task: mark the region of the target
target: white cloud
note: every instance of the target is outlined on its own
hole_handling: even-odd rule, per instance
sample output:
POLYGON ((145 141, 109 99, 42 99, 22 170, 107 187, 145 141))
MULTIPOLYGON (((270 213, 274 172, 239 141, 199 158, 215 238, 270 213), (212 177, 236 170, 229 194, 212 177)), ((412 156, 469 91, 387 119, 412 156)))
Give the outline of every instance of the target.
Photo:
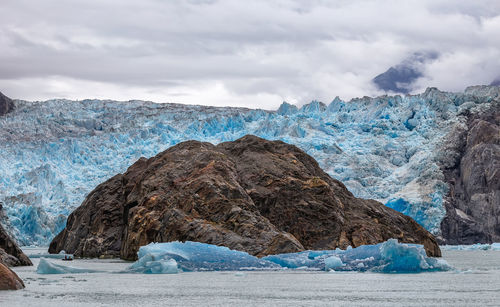
POLYGON ((284 99, 300 104, 316 99, 328 102, 337 95, 347 99, 358 96, 383 94, 370 83, 372 78, 418 51, 434 51, 441 55, 424 66, 425 77, 417 82, 417 91, 430 85, 446 90, 462 90, 466 85, 488 83, 500 74, 499 52, 500 48, 500 3, 496 1, 322 1, 288 0, 243 2, 230 0, 208 1, 184 1, 132 0, 112 1, 87 0, 57 1, 2 0, 0 22, 0 90, 11 97, 34 100, 62 97, 75 99, 96 98, 153 100, 160 102, 170 102, 274 108, 284 99))

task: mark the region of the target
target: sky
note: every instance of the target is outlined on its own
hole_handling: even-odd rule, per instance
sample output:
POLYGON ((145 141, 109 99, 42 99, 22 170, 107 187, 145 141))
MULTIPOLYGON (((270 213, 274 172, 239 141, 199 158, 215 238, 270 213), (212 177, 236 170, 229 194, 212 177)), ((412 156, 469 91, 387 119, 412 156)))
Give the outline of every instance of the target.
POLYGON ((9 97, 27 100, 45 100, 53 98, 130 100, 135 99, 178 103, 275 109, 284 101, 300 105, 316 100, 328 103, 337 96, 345 100, 356 97, 381 95, 387 93, 374 84, 373 78, 389 69, 409 62, 418 54, 436 55, 418 63, 419 78, 406 87, 412 93, 418 93, 431 86, 448 91, 463 91, 468 85, 489 84, 500 76, 500 1, 422 0, 393 1, 363 0, 336 1, 310 0, 243 1, 229 0, 144 0, 140 1, 124 0, 1 0, 0 10, 0 91, 9 97))

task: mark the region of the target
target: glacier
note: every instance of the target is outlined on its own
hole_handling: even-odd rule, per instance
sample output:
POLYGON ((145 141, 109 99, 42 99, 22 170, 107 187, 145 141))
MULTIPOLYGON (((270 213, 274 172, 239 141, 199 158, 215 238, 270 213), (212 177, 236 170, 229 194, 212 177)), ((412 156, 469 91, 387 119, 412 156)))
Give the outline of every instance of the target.
POLYGON ((366 97, 343 101, 337 97, 328 106, 316 100, 299 108, 285 102, 275 111, 226 107, 222 108, 174 104, 160 104, 143 101, 120 102, 105 100, 91 100, 73 101, 56 99, 42 102, 14 101, 15 111, 0 117, 0 213, 7 217, 3 222, 8 231, 23 245, 46 245, 65 226, 66 218, 98 184, 117 173, 121 173, 141 156, 150 157, 180 142, 191 139, 216 143, 234 140, 250 133, 267 139, 284 141, 296 145, 315 158, 323 169, 333 177, 343 182, 355 196, 379 200, 388 206, 410 216, 434 234, 439 235, 441 221, 445 214, 443 198, 448 191, 440 165, 456 163, 458 155, 447 135, 455 128, 465 126, 465 113, 487 108, 500 94, 499 88, 492 86, 468 87, 463 93, 448 93, 431 87, 419 95, 366 97))
POLYGON ((348 271, 390 273, 413 273, 451 270, 452 268, 445 260, 426 256, 425 250, 422 245, 398 243, 397 239, 391 239, 385 242, 374 245, 366 245, 345 250, 306 251, 302 252, 267 256, 259 259, 244 252, 232 250, 226 247, 190 241, 183 242, 151 243, 140 248, 138 254, 138 260, 129 268, 128 272, 152 274, 169 274, 190 271, 230 271, 253 270, 276 270, 291 269, 337 271, 348 271))

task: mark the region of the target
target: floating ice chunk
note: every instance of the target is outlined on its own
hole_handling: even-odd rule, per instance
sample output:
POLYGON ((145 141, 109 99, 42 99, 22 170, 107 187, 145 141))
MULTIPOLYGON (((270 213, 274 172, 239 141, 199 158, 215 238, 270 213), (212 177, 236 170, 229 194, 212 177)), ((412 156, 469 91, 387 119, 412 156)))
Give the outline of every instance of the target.
POLYGON ((179 242, 159 243, 154 243, 144 246, 139 249, 138 256, 139 260, 132 265, 130 269, 137 272, 148 272, 148 266, 154 266, 156 262, 167 262, 173 259, 182 271, 215 271, 242 270, 278 268, 281 267, 273 263, 250 255, 244 252, 232 250, 226 247, 188 241, 183 243, 179 242))
POLYGON ((380 245, 380 252, 381 260, 377 266, 373 267, 372 271, 404 273, 416 273, 424 271, 438 271, 450 268, 445 260, 427 257, 425 251, 421 245, 399 244, 394 238, 385 242, 380 245))
POLYGON ((142 257, 131 266, 129 270, 133 272, 149 274, 175 274, 179 272, 178 265, 174 259, 170 258, 169 254, 163 253, 148 253, 142 257))
POLYGON ((72 266, 65 266, 52 263, 48 261, 44 258, 40 258, 40 261, 37 268, 37 273, 40 274, 57 274, 80 273, 92 273, 99 272, 99 271, 87 269, 71 267, 72 266))
POLYGON ((262 258, 288 268, 297 268, 299 263, 313 269, 321 269, 328 270, 333 269, 343 271, 367 271, 387 273, 413 273, 435 271, 443 271, 450 270, 451 266, 444 260, 430 257, 427 257, 424 249, 422 245, 398 243, 397 239, 391 239, 386 242, 374 245, 365 245, 355 248, 345 250, 309 251, 295 253, 275 255, 269 256, 262 258))
POLYGON ((30 258, 46 258, 57 259, 61 259, 65 258, 65 256, 73 258, 73 254, 64 254, 58 253, 60 254, 39 253, 31 253, 33 254, 28 254, 26 255, 30 258))
POLYGON ((326 258, 324 262, 325 264, 325 270, 335 270, 335 269, 343 266, 344 265, 342 261, 339 257, 335 256, 331 256, 331 257, 326 258))
POLYGON ((376 245, 366 245, 345 250, 303 251, 305 252, 271 255, 260 259, 244 252, 232 250, 226 247, 188 241, 184 243, 179 242, 161 243, 152 243, 139 249, 138 255, 139 260, 130 267, 128 271, 144 273, 175 273, 179 271, 273 270, 286 268, 307 270, 367 271, 387 273, 412 273, 450 270, 451 268, 445 260, 427 257, 422 245, 398 243, 394 238, 376 245))

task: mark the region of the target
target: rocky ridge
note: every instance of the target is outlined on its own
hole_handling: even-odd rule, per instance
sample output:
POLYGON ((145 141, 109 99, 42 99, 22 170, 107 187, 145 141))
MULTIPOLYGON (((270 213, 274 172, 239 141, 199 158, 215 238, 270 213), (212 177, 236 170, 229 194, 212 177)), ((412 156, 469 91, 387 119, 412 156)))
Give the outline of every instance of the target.
POLYGON ((14 109, 14 102, 9 98, 0 92, 0 116, 2 116, 10 112, 14 109))
POLYGON ((119 174, 99 185, 69 217, 66 228, 56 236, 50 245, 49 252, 56 253, 63 250, 81 257, 120 257, 126 259, 135 259, 138 248, 151 242, 192 241, 226 246, 232 249, 241 250, 257 256, 300 251, 307 249, 331 249, 379 243, 395 237, 402 242, 423 244, 429 256, 440 256, 440 251, 433 236, 409 217, 385 206, 377 201, 355 198, 341 182, 332 178, 322 170, 314 159, 295 146, 279 141, 269 141, 253 136, 246 136, 235 141, 222 143, 216 146, 205 142, 189 141, 178 144, 150 159, 141 158, 123 174, 119 174))
POLYGON ((465 124, 457 127, 449 137, 450 144, 456 144, 455 152, 457 157, 455 163, 445 166, 443 172, 450 188, 444 203, 447 213, 441 224, 443 240, 446 244, 467 244, 500 242, 500 103, 497 99, 490 107, 463 114, 466 119, 465 124))
MULTIPOLYGON (((0 290, 16 290, 24 288, 25 286, 23 282, 17 275, 17 274, 10 269, 9 266, 15 266, 32 265, 30 260, 10 237, 2 226, 0 224, 0 290)), ((0 214, 0 219, 3 218, 0 214)), ((1 211, 1 205, 0 207, 0 213, 1 211)))
POLYGON ((23 266, 32 265, 30 260, 22 251, 18 246, 14 240, 8 235, 4 228, 0 224, 0 263, 3 263, 8 266, 23 266))
POLYGON ((18 275, 5 265, 0 262, 0 290, 17 290, 25 288, 25 286, 23 282, 18 276, 18 275))

